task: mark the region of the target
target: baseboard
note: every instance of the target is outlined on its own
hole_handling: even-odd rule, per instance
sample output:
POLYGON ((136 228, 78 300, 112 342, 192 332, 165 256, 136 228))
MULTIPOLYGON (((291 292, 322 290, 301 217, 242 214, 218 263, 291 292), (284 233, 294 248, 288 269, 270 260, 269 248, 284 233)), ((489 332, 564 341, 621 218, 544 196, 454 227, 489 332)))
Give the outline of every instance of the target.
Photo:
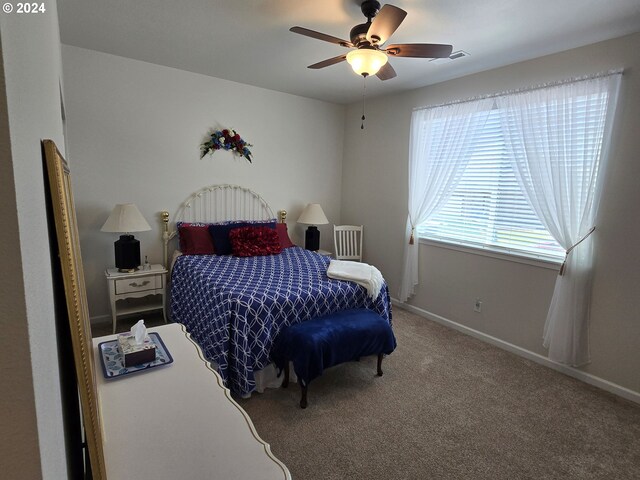
POLYGON ((640 404, 640 392, 636 392, 573 367, 567 366, 553 361, 541 355, 479 331, 453 321, 441 316, 415 306, 409 304, 403 303, 396 299, 392 299, 393 305, 411 312, 442 325, 454 329, 537 363, 553 369, 567 375, 636 403, 640 404))

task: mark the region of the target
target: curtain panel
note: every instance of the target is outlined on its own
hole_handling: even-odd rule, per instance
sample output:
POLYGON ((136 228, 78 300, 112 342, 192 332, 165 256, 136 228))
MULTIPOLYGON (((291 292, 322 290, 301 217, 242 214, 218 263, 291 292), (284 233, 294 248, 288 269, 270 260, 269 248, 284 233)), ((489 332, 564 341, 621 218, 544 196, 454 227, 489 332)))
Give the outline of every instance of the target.
POLYGON ((402 275, 399 295, 399 299, 404 303, 414 293, 419 281, 418 275, 419 245, 417 241, 413 241, 416 226, 426 221, 444 205, 457 185, 472 152, 472 146, 478 133, 485 122, 494 103, 493 99, 488 98, 472 102, 460 103, 427 109, 415 110, 412 115, 410 138, 409 169, 409 190, 408 213, 406 225, 402 275))
POLYGON ((497 98, 505 141, 517 180, 527 199, 541 222, 566 252, 565 262, 557 278, 543 333, 543 344, 549 351, 550 360, 578 367, 589 362, 589 310, 591 299, 591 285, 594 254, 591 234, 595 231, 597 209, 601 197, 602 179, 608 157, 609 143, 621 74, 614 74, 510 95, 497 98))

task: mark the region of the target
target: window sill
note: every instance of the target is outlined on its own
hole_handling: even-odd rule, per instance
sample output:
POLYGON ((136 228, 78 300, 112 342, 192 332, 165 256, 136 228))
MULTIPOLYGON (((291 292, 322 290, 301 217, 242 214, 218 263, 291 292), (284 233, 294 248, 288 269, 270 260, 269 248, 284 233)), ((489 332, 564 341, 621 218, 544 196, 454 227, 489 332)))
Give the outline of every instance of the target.
POLYGON ((428 245, 467 253, 477 255, 494 258, 517 263, 525 264, 548 269, 559 271, 562 261, 558 260, 546 259, 529 256, 524 254, 506 253, 490 250, 472 246, 450 243, 421 237, 418 243, 428 245))

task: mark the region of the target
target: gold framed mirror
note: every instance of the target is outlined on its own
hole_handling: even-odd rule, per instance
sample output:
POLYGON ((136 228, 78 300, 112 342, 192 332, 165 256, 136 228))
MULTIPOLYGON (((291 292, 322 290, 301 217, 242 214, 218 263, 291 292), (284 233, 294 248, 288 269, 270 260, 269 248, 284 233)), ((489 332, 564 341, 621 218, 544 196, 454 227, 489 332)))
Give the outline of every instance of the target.
POLYGON ((96 387, 96 375, 86 292, 76 217, 71 184, 70 169, 52 140, 44 140, 43 144, 49 182, 58 247, 58 254, 61 266, 68 316, 70 325, 72 346, 86 442, 93 480, 105 480, 106 476, 99 402, 96 387))

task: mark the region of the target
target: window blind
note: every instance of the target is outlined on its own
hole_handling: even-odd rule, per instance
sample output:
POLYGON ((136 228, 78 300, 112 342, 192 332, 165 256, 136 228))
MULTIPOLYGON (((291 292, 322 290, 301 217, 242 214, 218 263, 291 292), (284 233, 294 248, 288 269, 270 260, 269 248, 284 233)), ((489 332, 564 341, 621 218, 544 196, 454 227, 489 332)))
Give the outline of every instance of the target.
MULTIPOLYGON (((499 110, 493 109, 484 123, 472 122, 473 127, 481 129, 474 144, 469 161, 459 181, 448 200, 439 211, 426 222, 417 227, 417 235, 429 239, 501 252, 559 261, 564 258, 564 251, 540 222, 521 190, 508 157, 503 136, 499 110)), ((433 141, 446 141, 445 128, 446 119, 433 125, 433 141)))

